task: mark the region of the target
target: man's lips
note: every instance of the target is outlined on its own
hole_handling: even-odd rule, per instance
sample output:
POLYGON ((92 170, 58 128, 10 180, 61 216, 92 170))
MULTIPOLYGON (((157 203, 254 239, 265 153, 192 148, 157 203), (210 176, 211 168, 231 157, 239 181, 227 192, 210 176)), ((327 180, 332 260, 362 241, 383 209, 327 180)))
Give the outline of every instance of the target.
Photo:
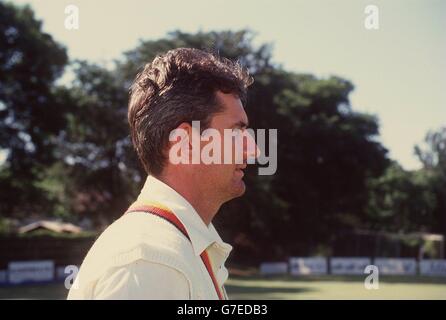
POLYGON ((247 164, 242 164, 244 165, 237 166, 235 172, 239 174, 241 178, 242 177, 244 176, 244 171, 243 171, 247 166, 247 164))
POLYGON ((244 171, 243 173, 242 169, 236 169, 235 172, 237 176, 238 174, 241 179, 244 175, 244 171))

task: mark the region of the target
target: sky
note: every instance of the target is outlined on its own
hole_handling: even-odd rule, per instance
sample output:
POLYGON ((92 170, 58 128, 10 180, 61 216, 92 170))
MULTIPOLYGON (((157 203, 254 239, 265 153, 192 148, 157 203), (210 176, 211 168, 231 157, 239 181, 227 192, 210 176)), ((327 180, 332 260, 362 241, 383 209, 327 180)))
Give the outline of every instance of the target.
POLYGON ((380 141, 390 151, 389 155, 408 170, 421 168, 421 164, 413 153, 414 146, 423 142, 426 133, 446 125, 446 0, 396 0, 386 1, 340 0, 272 1, 260 0, 190 1, 94 0, 14 0, 14 4, 29 4, 35 11, 37 18, 43 20, 43 30, 49 33, 58 41, 66 46, 71 59, 84 59, 106 65, 114 59, 120 58, 123 52, 137 46, 140 40, 158 39, 177 29, 187 32, 250 29, 257 33, 255 44, 269 43, 273 45, 273 61, 280 64, 288 71, 311 73, 321 77, 336 75, 351 80, 356 87, 350 98, 353 110, 377 115, 380 123, 380 141), (79 30, 66 30, 64 23, 66 18, 65 7, 71 4, 79 7, 79 30), (379 29, 369 30, 364 27, 365 7, 371 4, 379 9, 379 29))

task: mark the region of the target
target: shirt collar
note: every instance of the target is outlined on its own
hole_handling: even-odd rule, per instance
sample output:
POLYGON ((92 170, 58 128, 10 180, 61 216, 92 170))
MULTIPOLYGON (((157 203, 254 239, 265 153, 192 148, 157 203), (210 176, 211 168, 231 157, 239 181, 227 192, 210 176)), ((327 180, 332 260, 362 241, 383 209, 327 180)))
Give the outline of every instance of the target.
POLYGON ((182 223, 186 229, 191 240, 194 252, 198 256, 207 248, 211 245, 218 251, 222 257, 226 258, 232 250, 232 246, 222 240, 212 223, 207 226, 193 207, 188 201, 171 187, 154 177, 149 175, 138 197, 137 203, 158 202, 164 205, 174 212, 177 217, 182 223))

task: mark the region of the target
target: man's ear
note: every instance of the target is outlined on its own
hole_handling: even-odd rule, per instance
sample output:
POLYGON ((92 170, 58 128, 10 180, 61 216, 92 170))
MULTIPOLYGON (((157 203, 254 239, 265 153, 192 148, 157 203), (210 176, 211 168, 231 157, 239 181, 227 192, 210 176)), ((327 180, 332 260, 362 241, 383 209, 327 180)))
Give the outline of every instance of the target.
POLYGON ((175 164, 185 163, 189 163, 191 155, 192 149, 191 137, 192 133, 192 127, 188 122, 183 122, 176 128, 170 132, 169 137, 169 141, 167 151, 166 149, 170 163, 175 164))
POLYGON ((169 141, 168 143, 169 149, 174 145, 180 144, 184 144, 186 142, 190 142, 192 132, 192 128, 190 124, 186 122, 183 122, 176 128, 172 130, 169 134, 169 141))
POLYGON ((193 133, 191 124, 186 122, 182 122, 176 129, 178 133, 179 131, 179 135, 178 135, 183 142, 188 142, 188 144, 187 148, 190 150, 192 147, 191 143, 192 133, 193 133))
POLYGON ((190 123, 186 122, 182 122, 177 128, 177 129, 181 129, 185 130, 188 134, 190 134, 192 130, 192 127, 190 123))

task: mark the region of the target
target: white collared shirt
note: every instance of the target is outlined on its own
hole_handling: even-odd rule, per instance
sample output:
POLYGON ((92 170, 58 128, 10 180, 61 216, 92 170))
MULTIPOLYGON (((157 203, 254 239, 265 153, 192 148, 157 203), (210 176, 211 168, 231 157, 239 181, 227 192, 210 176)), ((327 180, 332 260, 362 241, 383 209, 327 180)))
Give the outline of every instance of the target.
MULTIPOLYGON (((68 299, 218 299, 213 283, 200 257, 203 250, 207 251, 217 281, 221 289, 229 276, 224 264, 233 247, 223 241, 211 223, 207 226, 190 203, 170 187, 152 176, 148 177, 136 203, 159 203, 169 208, 183 224, 189 236, 190 241, 175 227, 163 219, 145 212, 134 212, 126 214, 109 226, 96 241, 83 262, 74 285, 70 290, 68 299)), ((222 290, 226 297, 226 292, 222 290)))

